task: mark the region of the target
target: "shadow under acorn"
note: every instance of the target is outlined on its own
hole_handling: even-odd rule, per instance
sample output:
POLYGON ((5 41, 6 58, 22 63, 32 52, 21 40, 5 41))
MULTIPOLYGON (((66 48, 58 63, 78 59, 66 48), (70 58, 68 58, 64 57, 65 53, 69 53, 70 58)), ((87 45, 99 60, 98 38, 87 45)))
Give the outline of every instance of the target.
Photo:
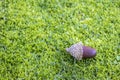
POLYGON ((62 65, 62 62, 65 62, 72 65, 77 64, 84 67, 87 66, 91 65, 89 64, 94 64, 95 66, 96 62, 96 58, 90 58, 79 60, 77 60, 67 52, 66 51, 65 49, 61 49, 63 50, 56 51, 56 55, 57 53, 60 57, 59 56, 59 60, 61 63, 62 65))
POLYGON ((72 78, 75 79, 76 79, 76 77, 72 75, 79 73, 80 76, 81 74, 83 80, 85 78, 84 75, 86 72, 86 70, 91 69, 90 66, 91 64, 94 65, 94 69, 92 66, 93 72, 92 73, 94 76, 97 75, 96 71, 97 67, 95 66, 96 62, 96 59, 94 58, 87 59, 77 60, 74 58, 67 52, 66 51, 65 49, 60 49, 62 50, 58 49, 60 50, 56 51, 56 56, 58 56, 60 57, 57 57, 60 65, 58 71, 59 72, 55 74, 58 75, 63 75, 64 78, 68 79, 68 77, 65 77, 64 74, 69 74, 70 73, 72 78))

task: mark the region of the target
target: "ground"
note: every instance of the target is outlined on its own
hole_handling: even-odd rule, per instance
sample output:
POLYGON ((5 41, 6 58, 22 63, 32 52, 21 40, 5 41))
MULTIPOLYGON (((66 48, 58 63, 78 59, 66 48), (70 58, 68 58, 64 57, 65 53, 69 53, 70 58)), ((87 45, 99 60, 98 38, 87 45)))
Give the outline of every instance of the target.
POLYGON ((32 79, 35 80, 119 80, 120 78, 120 20, 120 0, 62 0, 1 0, 0 3, 0 76, 1 80, 13 79, 18 80, 28 80, 32 79), (97 50, 97 54, 95 58, 81 60, 79 61, 76 60, 65 51, 65 48, 69 47, 73 44, 81 41, 84 45, 93 47, 97 50))

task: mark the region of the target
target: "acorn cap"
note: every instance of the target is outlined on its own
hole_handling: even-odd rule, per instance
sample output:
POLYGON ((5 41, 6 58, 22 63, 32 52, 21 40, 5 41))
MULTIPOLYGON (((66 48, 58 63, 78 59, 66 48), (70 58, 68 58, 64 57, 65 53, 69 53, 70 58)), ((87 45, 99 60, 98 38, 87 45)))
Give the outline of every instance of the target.
POLYGON ((82 46, 83 46, 82 42, 78 42, 80 43, 77 43, 68 48, 66 48, 66 50, 69 54, 70 52, 70 56, 71 54, 75 59, 80 60, 82 59, 83 55, 83 50, 82 46))

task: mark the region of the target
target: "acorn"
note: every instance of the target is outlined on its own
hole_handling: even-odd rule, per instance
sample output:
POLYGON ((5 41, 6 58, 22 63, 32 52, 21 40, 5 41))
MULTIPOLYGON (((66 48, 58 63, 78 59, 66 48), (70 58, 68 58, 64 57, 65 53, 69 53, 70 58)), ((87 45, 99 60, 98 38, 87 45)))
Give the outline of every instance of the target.
POLYGON ((82 42, 78 42, 80 43, 73 44, 71 47, 67 48, 66 49, 67 52, 71 54, 69 55, 72 55, 75 59, 80 60, 82 60, 84 58, 92 58, 96 56, 96 50, 93 48, 87 46, 83 46, 82 42))

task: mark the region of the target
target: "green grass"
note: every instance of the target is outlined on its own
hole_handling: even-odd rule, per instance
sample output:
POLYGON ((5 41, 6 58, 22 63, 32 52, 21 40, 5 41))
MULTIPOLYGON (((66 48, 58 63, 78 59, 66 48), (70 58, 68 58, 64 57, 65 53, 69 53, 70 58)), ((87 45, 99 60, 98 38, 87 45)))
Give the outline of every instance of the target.
POLYGON ((120 78, 120 20, 120 0, 62 0, 1 0, 0 3, 0 80, 13 80, 11 79, 18 80, 46 80, 119 80, 120 78), (78 41, 82 41, 84 45, 90 46, 97 49, 97 57, 90 59, 86 59, 79 61, 73 59, 73 57, 68 54, 64 49, 75 43, 80 42, 78 41))

